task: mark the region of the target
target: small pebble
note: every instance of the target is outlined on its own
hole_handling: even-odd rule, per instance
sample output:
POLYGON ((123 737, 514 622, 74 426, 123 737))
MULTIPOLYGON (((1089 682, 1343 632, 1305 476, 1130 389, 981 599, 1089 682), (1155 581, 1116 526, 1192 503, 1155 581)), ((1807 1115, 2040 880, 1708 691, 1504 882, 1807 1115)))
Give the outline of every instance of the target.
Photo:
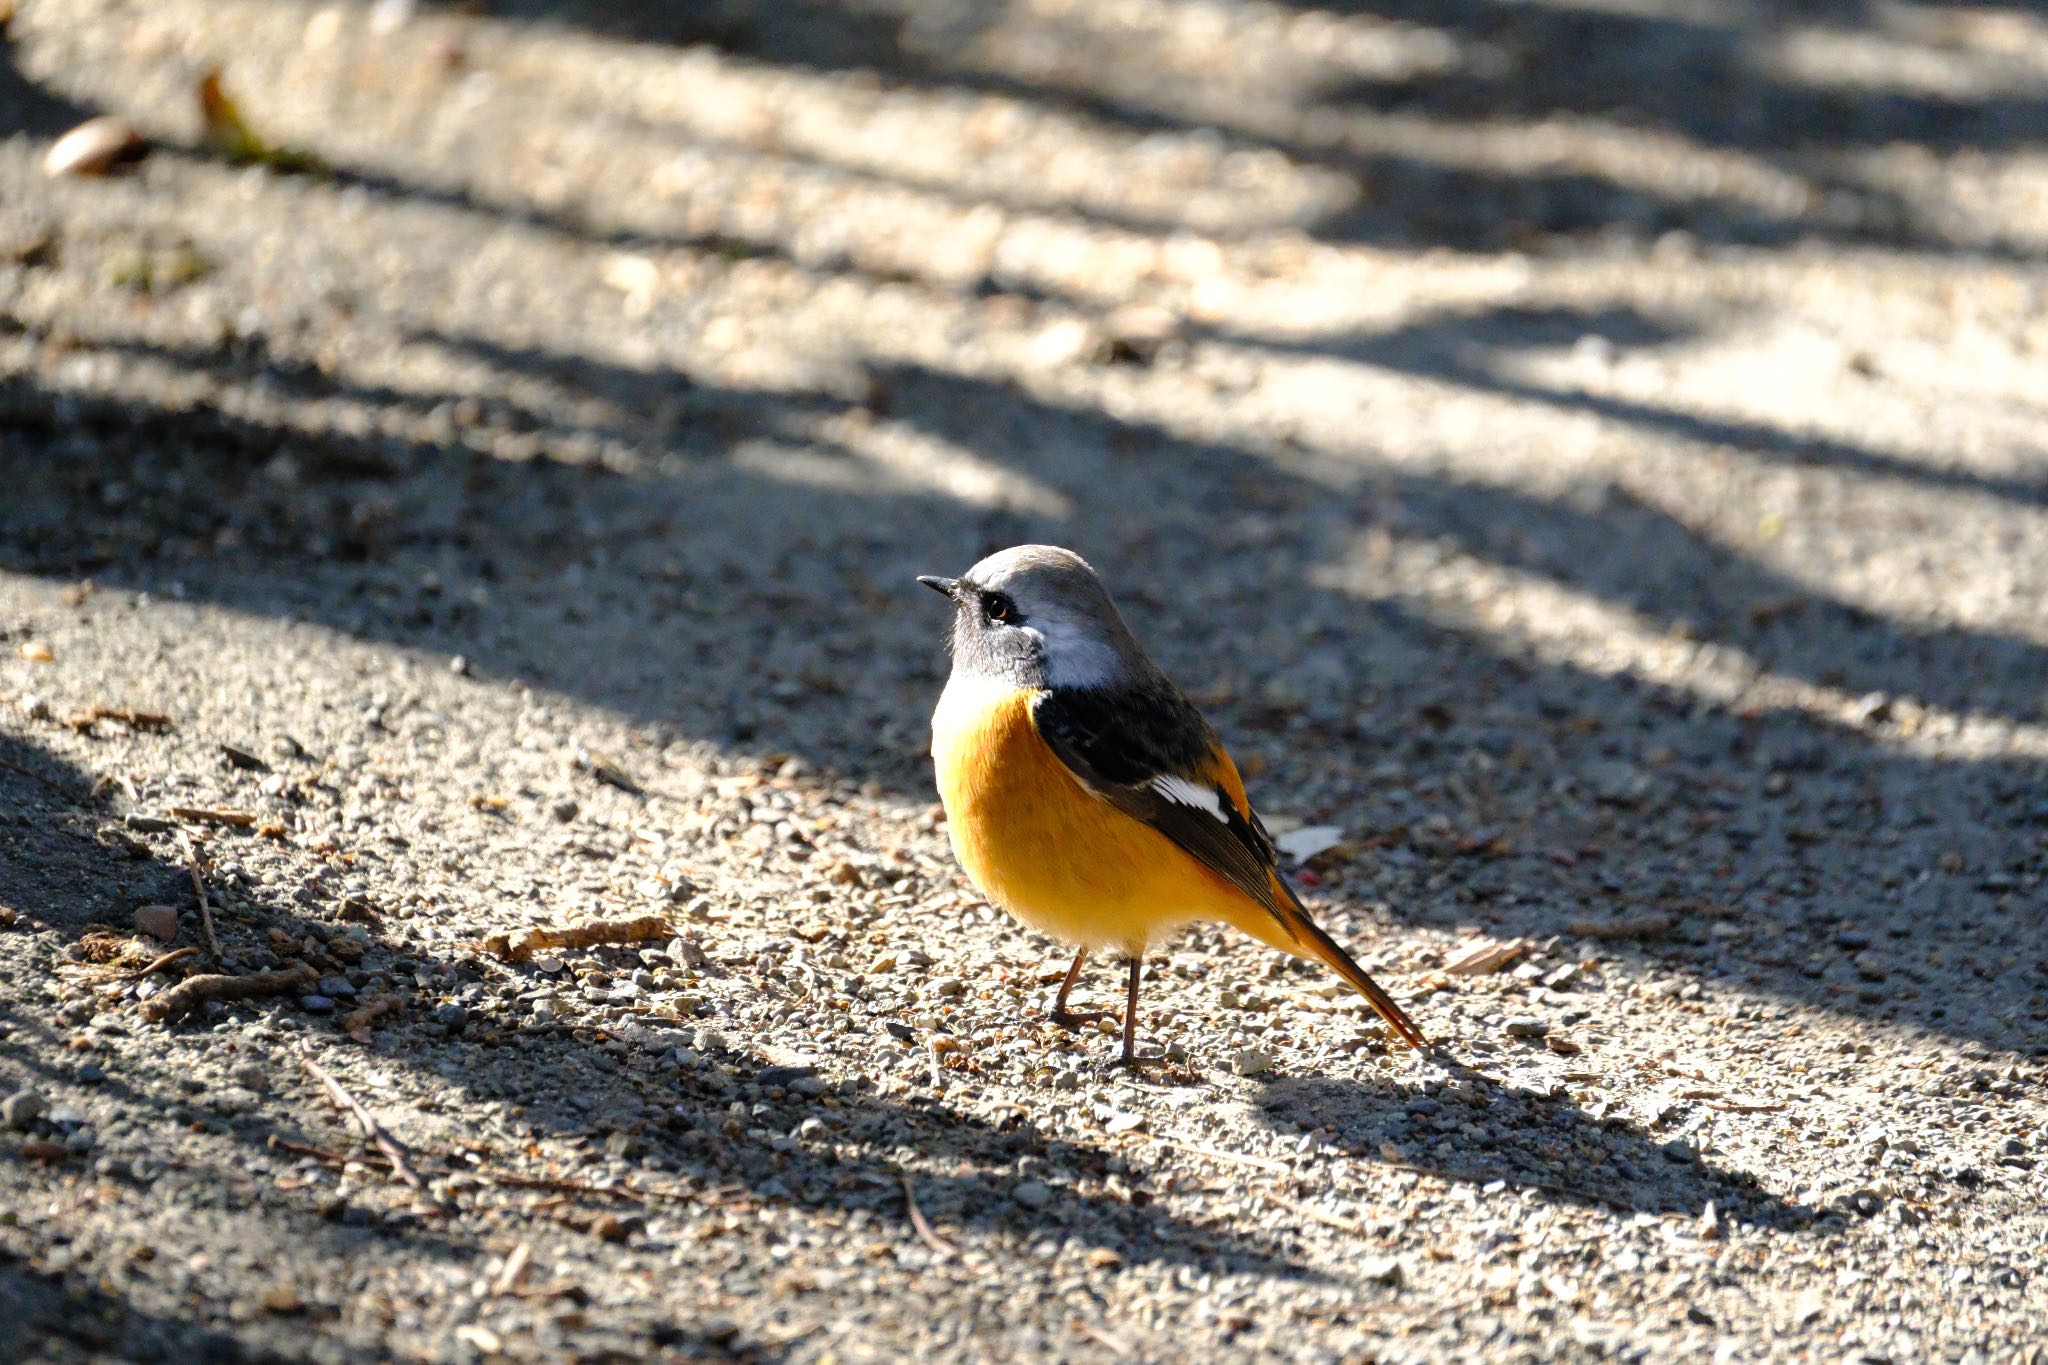
POLYGON ((325 1013, 330 1012, 336 1007, 333 999, 327 996, 316 994, 308 994, 301 997, 299 1001, 300 1007, 308 1013, 325 1013))
POLYGON ((433 1022, 451 1029, 460 1029, 467 1023, 468 1011, 460 1004, 451 1002, 437 1007, 431 1013, 430 1017, 433 1022))
POLYGON ((10 1129, 24 1130, 32 1126, 35 1121, 48 1111, 48 1102, 42 1094, 33 1090, 24 1090, 15 1093, 0 1101, 0 1122, 10 1129))
POLYGON ((1012 1191, 1012 1198, 1019 1205, 1028 1209, 1036 1210, 1046 1208, 1053 1200, 1053 1192, 1048 1185, 1041 1181, 1031 1180, 1019 1183, 1012 1191))
POLYGON ((1549 1025, 1544 1019, 1533 1016, 1517 1016, 1507 1020, 1503 1029, 1509 1037, 1521 1039, 1541 1039, 1549 1032, 1549 1025))
POLYGON ((1251 1077, 1265 1074, 1271 1067, 1271 1058, 1263 1051, 1247 1048, 1232 1053, 1229 1059, 1230 1069, 1237 1075, 1251 1077))
POLYGON ((137 931, 157 940, 161 943, 167 943, 175 939, 179 926, 179 913, 174 907, 163 904, 149 904, 137 908, 132 914, 132 922, 137 931))

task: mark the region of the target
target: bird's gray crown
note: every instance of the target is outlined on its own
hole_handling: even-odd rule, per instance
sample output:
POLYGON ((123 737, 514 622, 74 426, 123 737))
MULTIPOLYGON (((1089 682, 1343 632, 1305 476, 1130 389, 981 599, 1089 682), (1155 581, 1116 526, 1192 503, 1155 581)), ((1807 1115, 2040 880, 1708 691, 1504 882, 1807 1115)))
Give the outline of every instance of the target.
POLYGON ((1074 552, 1051 545, 1023 545, 997 552, 976 563, 961 579, 960 613, 954 637, 955 666, 1033 686, 1094 687, 1124 684, 1145 674, 1151 668, 1094 568, 1074 552), (1015 605, 1015 623, 988 620, 979 595, 999 592, 1015 605))

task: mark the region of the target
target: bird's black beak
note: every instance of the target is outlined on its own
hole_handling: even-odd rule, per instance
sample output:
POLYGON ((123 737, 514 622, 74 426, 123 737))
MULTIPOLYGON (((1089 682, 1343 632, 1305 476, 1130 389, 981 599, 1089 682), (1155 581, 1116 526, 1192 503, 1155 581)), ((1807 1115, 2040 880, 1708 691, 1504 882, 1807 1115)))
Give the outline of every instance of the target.
POLYGON ((921 576, 916 580, 923 585, 950 598, 957 598, 959 583, 958 579, 935 576, 921 576))

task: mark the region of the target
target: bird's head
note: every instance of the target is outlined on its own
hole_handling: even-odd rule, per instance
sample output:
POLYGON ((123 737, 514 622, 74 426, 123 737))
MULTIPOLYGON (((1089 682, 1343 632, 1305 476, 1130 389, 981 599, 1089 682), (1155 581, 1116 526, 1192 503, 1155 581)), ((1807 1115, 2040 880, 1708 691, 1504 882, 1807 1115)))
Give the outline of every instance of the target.
POLYGON ((989 555, 957 578, 926 576, 917 581, 953 600, 956 614, 951 640, 954 673, 1030 687, 1104 687, 1132 681, 1147 667, 1144 656, 1095 570, 1076 553, 1052 545, 1023 545, 989 555))

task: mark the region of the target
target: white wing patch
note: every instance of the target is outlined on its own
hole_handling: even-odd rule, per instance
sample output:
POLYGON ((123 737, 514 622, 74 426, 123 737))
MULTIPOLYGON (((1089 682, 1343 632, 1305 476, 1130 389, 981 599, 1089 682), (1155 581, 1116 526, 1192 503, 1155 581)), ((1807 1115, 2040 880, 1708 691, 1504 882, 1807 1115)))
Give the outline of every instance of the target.
POLYGON ((1162 775, 1152 778, 1151 786, 1164 797, 1180 804, 1205 811, 1220 822, 1229 823, 1223 808, 1220 793, 1213 788, 1199 786, 1177 775, 1162 775))

